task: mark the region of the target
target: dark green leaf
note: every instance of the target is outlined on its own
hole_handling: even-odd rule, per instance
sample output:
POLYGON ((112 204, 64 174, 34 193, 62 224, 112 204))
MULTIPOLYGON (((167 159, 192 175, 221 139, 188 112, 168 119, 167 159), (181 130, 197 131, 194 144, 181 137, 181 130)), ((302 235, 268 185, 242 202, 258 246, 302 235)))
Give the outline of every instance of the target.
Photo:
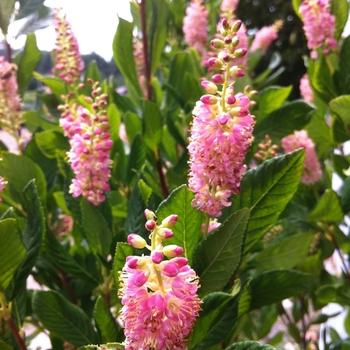
POLYGON ((92 79, 95 83, 96 82, 102 83, 102 77, 99 70, 98 66, 95 60, 93 60, 89 65, 87 68, 84 79, 85 84, 89 86, 88 79, 92 79))
POLYGON ((138 96, 139 97, 143 95, 139 82, 138 77, 136 70, 134 58, 133 53, 133 24, 119 17, 119 22, 118 26, 113 42, 113 51, 114 59, 118 67, 122 73, 129 85, 132 91, 128 91, 134 96, 138 96))
POLYGON ((252 310, 260 308, 263 306, 278 302, 290 297, 299 295, 309 288, 310 282, 310 275, 293 270, 272 270, 270 271, 264 272, 252 279, 250 284, 252 295, 252 299, 250 309, 252 310))
POLYGON ((46 132, 35 133, 35 141, 37 145, 40 150, 47 158, 56 159, 58 150, 61 152, 66 152, 70 150, 70 146, 67 138, 61 133, 57 131, 44 131, 46 132))
POLYGON ((43 4, 45 0, 19 0, 20 6, 18 13, 16 17, 17 20, 28 16, 39 10, 39 9, 43 4))
POLYGON ((287 135, 292 134, 296 130, 300 130, 310 121, 311 115, 314 110, 312 106, 303 101, 296 100, 281 107, 274 111, 263 119, 260 123, 257 124, 254 131, 254 135, 258 141, 262 139, 268 134, 272 139, 275 138, 279 139, 287 135))
POLYGON ((315 208, 307 215, 306 220, 309 221, 314 221, 319 222, 317 221, 329 222, 333 223, 334 222, 338 222, 342 220, 344 216, 340 204, 339 199, 337 195, 333 190, 327 189, 326 191, 317 203, 315 208))
POLYGON ((268 344, 264 344, 256 341, 245 341, 241 342, 238 342, 231 345, 224 350, 275 350, 275 348, 268 344))
POLYGON ((100 296, 97 300, 95 305, 94 312, 94 317, 96 321, 98 327, 101 333, 102 342, 114 341, 118 339, 120 334, 121 328, 117 326, 115 320, 110 311, 104 299, 100 296))
POLYGON ((158 106, 154 103, 144 99, 143 104, 143 114, 144 128, 143 139, 145 143, 153 152, 157 152, 160 143, 162 138, 162 117, 158 106))
POLYGON ((193 254, 193 262, 194 268, 200 278, 201 288, 199 292, 203 295, 215 291, 220 291, 227 283, 239 266, 242 255, 245 236, 249 215, 249 209, 243 208, 229 217, 218 229, 211 233, 198 244, 193 254))
POLYGON ((86 238, 90 248, 93 253, 99 258, 99 256, 106 259, 110 251, 110 247, 112 240, 112 234, 107 224, 106 220, 92 203, 83 198, 81 202, 82 217, 83 223, 83 227, 86 238))
POLYGON ((27 38, 23 53, 21 56, 18 66, 17 78, 18 86, 18 90, 21 96, 23 96, 27 88, 33 72, 39 62, 41 58, 41 51, 37 48, 36 41, 36 37, 34 33, 27 35, 27 38))
MULTIPOLYGON (((339 61, 339 70, 335 72, 333 79, 334 79, 334 84, 336 87, 339 95, 344 94, 350 94, 350 63, 348 58, 350 55, 350 36, 348 36, 343 42, 341 47, 339 61)), ((344 0, 337 0, 342 2, 344 0)), ((349 15, 347 13, 343 15, 349 15)))
POLYGON ((33 297, 33 311, 45 328, 59 336, 66 341, 78 347, 98 342, 98 338, 89 318, 87 316, 79 307, 69 302, 61 295, 55 291, 35 291, 33 297))
POLYGON ((4 293, 11 281, 17 269, 22 262, 25 256, 26 251, 21 241, 20 236, 17 230, 16 220, 11 218, 0 221, 0 255, 1 259, 0 270, 0 292, 4 293))
POLYGON ((275 224, 280 214, 284 209, 296 191, 302 174, 305 150, 299 150, 282 156, 277 157, 267 161, 255 169, 249 170, 244 176, 241 183, 242 192, 232 198, 232 205, 230 210, 235 211, 241 208, 246 207, 251 210, 245 245, 245 251, 249 250, 255 242, 261 238, 265 232, 275 224))
POLYGON ((138 186, 142 199, 146 206, 148 206, 148 203, 151 195, 153 191, 152 190, 141 178, 138 182, 138 186))
POLYGON ((145 150, 143 139, 141 135, 137 134, 132 142, 127 169, 127 178, 128 184, 131 184, 135 178, 139 173, 146 160, 146 148, 145 150))
POLYGON ((115 284, 118 288, 119 284, 119 279, 120 273, 125 264, 127 255, 128 256, 132 256, 133 254, 133 249, 131 245, 127 243, 124 243, 118 242, 116 249, 116 252, 114 257, 113 268, 113 273, 115 284))
POLYGON ((178 221, 172 229, 174 236, 166 241, 169 244, 175 244, 184 248, 185 257, 189 260, 189 264, 192 265, 192 255, 195 248, 202 236, 201 225, 204 221, 203 213, 192 207, 191 203, 195 195, 188 189, 186 185, 182 185, 173 191, 166 200, 163 201, 158 208, 156 213, 158 218, 162 220, 168 216, 174 214, 178 215, 178 221))

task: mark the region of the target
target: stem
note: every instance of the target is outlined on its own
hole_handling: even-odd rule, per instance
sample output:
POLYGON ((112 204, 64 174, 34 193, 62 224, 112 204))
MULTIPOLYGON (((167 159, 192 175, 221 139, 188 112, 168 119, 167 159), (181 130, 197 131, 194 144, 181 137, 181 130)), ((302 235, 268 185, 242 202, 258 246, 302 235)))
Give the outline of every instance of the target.
POLYGON ((6 35, 5 34, 4 39, 6 52, 7 60, 10 64, 12 60, 12 51, 11 47, 8 42, 7 39, 6 35))
POLYGON ((7 323, 13 335, 21 350, 27 350, 27 348, 22 337, 20 335, 14 323, 12 318, 11 317, 5 321, 7 322, 7 323))
POLYGON ((59 267, 58 269, 61 276, 61 279, 66 288, 67 291, 70 296, 70 297, 72 301, 75 305, 78 305, 78 300, 75 295, 73 290, 72 287, 71 287, 66 275, 62 268, 59 267))
POLYGON ((145 72, 146 84, 147 94, 146 98, 149 100, 152 100, 151 76, 150 68, 150 64, 148 54, 148 46, 146 22, 146 0, 141 0, 140 3, 140 12, 141 26, 142 32, 143 52, 144 60, 145 72))
POLYGON ((208 234, 210 221, 210 217, 209 214, 206 214, 205 222, 205 226, 203 234, 203 238, 207 236, 208 234))
POLYGON ((161 159, 160 159, 158 151, 155 152, 156 164, 157 170, 160 181, 161 186, 161 190, 164 198, 167 198, 169 195, 169 191, 166 183, 165 178, 163 171, 161 159))

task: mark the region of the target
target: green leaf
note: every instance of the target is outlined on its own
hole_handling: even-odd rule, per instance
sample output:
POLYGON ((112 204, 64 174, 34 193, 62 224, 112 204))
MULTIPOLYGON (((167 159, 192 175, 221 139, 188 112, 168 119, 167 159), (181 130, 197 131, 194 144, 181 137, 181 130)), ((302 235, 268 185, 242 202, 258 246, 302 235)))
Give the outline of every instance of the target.
POLYGON ((156 71, 160 58, 166 43, 167 37, 168 8, 167 4, 164 0, 154 0, 151 2, 151 19, 149 24, 148 33, 149 59, 151 71, 151 75, 156 71))
POLYGON ((198 244, 193 254, 193 261, 194 269, 200 278, 201 287, 199 293, 203 295, 215 291, 221 290, 228 282, 238 268, 241 261, 245 236, 249 215, 249 209, 243 208, 229 217, 218 229, 211 233, 198 244))
POLYGON ((335 18, 335 31, 334 36, 336 40, 339 40, 343 31, 348 18, 349 8, 347 0, 332 0, 331 5, 331 11, 335 18))
POLYGON ((33 311, 45 328, 51 332, 56 334, 66 341, 78 347, 98 342, 98 337, 92 325, 90 320, 84 312, 77 306, 69 302, 61 295, 55 291, 38 291, 34 291, 32 303, 33 311))
POLYGON ((32 77, 33 72, 39 62, 41 58, 41 51, 37 48, 36 41, 36 37, 34 33, 27 35, 25 46, 18 65, 17 79, 18 85, 18 90, 21 96, 23 96, 27 89, 29 82, 32 77))
MULTIPOLYGON (((350 55, 350 35, 343 41, 340 51, 339 62, 339 70, 335 72, 333 77, 335 86, 339 95, 350 94, 350 63, 348 58, 350 55)), ((343 0, 338 0, 341 1, 343 0)))
POLYGON ((40 81, 48 87, 49 87, 58 99, 60 99, 61 95, 66 95, 69 91, 69 86, 59 78, 45 77, 44 77, 40 74, 34 71, 33 75, 36 79, 40 81))
POLYGON ((109 132, 110 132, 111 138, 114 142, 115 141, 119 139, 119 132, 121 120, 121 117, 119 112, 115 104, 114 103, 110 103, 107 109, 108 121, 110 128, 109 132))
POLYGON ((112 234, 107 224, 106 220, 95 206, 84 198, 83 198, 81 202, 82 217, 83 225, 84 232, 91 251, 95 254, 98 259, 101 257, 106 260, 109 253, 112 240, 112 234))
POLYGON ((348 112, 349 112, 350 104, 350 95, 345 95, 337 97, 329 102, 329 106, 331 111, 338 115, 343 123, 345 129, 349 136, 350 134, 350 116, 348 112))
POLYGON ((318 221, 334 223, 334 222, 338 222, 342 220, 344 215, 340 205, 339 199, 337 195, 333 190, 327 189, 317 203, 315 208, 307 215, 306 220, 309 221, 314 221, 318 222, 318 221))
POLYGON ((114 37, 113 44, 113 51, 114 59, 118 67, 128 84, 131 91, 128 91, 134 96, 142 97, 143 95, 139 82, 134 59, 133 52, 133 24, 119 17, 119 22, 116 33, 114 37))
POLYGON ((0 163, 0 174, 8 180, 6 188, 2 193, 3 199, 19 210, 27 204, 22 192, 24 188, 32 179, 36 179, 36 184, 39 196, 42 201, 45 202, 46 196, 46 181, 43 173, 39 166, 26 157, 13 154, 12 153, 2 152, 1 156, 3 160, 0 163))
POLYGON ((259 114, 259 121, 266 116, 282 106, 282 105, 286 100, 290 94, 293 86, 284 87, 274 86, 270 86, 257 93, 256 100, 258 108, 259 114))
POLYGON ((238 342, 231 345, 224 350, 275 350, 275 348, 268 344, 264 344, 256 341, 245 341, 241 342, 238 342))
POLYGON ((144 180, 140 179, 138 182, 138 186, 142 199, 146 206, 148 206, 148 203, 151 195, 153 191, 152 190, 145 182, 144 180))
POLYGON ((307 255, 313 238, 313 234, 307 233, 303 233, 287 237, 269 245, 256 255, 254 257, 248 264, 260 270, 283 269, 288 269, 293 267, 303 260, 304 260, 307 255))
POLYGON ((98 284, 98 281, 78 263, 77 263, 65 248, 61 245, 53 234, 49 229, 46 233, 46 239, 45 243, 47 251, 50 255, 54 264, 62 268, 66 272, 83 280, 96 285, 98 284))
POLYGON ((244 207, 249 208, 251 212, 249 220, 245 245, 245 251, 249 250, 255 242, 261 238, 267 230, 275 224, 280 214, 293 196, 298 187, 302 173, 305 153, 305 150, 298 150, 291 153, 266 161, 255 169, 249 170, 244 176, 241 183, 242 191, 237 195, 233 196, 230 210, 233 212, 244 207))
POLYGON ((143 139, 145 143, 154 153, 157 152, 160 143, 162 138, 162 117, 158 106, 154 103, 144 99, 143 104, 143 112, 144 128, 143 139))
POLYGON ((89 65, 87 69, 85 74, 84 81, 87 86, 89 86, 88 81, 88 79, 92 79, 94 82, 98 82, 102 83, 102 77, 99 70, 97 63, 94 59, 89 65))
POLYGON ((129 185, 132 183, 135 178, 139 173, 146 160, 146 150, 144 146, 143 137, 139 134, 137 134, 134 139, 132 143, 127 168, 127 180, 129 185))
POLYGON ((275 138, 279 139, 287 135, 292 134, 296 130, 301 130, 310 121, 311 115, 314 110, 312 106, 305 102, 300 100, 296 100, 281 107, 274 111, 264 118, 261 122, 257 124, 254 131, 254 135, 258 141, 262 139, 268 134, 271 138, 275 138))
POLYGON ((96 321, 98 327, 101 333, 102 342, 107 342, 116 340, 119 338, 121 329, 120 327, 118 328, 114 318, 111 313, 104 299, 100 295, 96 302, 94 310, 94 317, 96 321))
POLYGON ((114 343, 101 344, 100 346, 96 345, 90 345, 77 349, 80 350, 125 350, 125 345, 121 343, 112 342, 114 343))
POLYGON ((53 130, 58 131, 62 133, 62 129, 56 122, 45 119, 39 115, 36 111, 26 111, 22 116, 22 118, 25 122, 26 126, 30 131, 34 132, 39 128, 41 128, 46 131, 47 130, 53 130))
MULTIPOLYGON (((223 318, 227 311, 228 306, 236 299, 231 295, 226 293, 219 292, 215 292, 207 295, 203 299, 203 306, 195 325, 193 331, 190 336, 190 340, 188 342, 188 348, 195 350, 204 349, 208 347, 207 343, 209 338, 213 336, 212 332, 212 328, 216 325, 219 319, 223 318)), ((232 325, 226 325, 230 327, 232 325)))
POLYGON ((113 265, 113 274, 116 287, 120 286, 119 285, 119 279, 120 273, 125 264, 127 255, 128 256, 132 256, 133 254, 133 249, 131 245, 127 243, 123 243, 119 242, 117 244, 113 265))
POLYGON ((184 248, 184 254, 191 266, 193 253, 196 246, 203 234, 201 230, 201 226, 204 221, 203 213, 192 207, 191 203, 195 195, 188 189, 186 185, 182 185, 173 191, 166 200, 161 203, 156 212, 158 218, 162 220, 168 216, 174 214, 178 215, 178 221, 172 229, 174 236, 166 241, 169 244, 175 244, 184 248))
POLYGON ((24 258, 26 251, 23 245, 18 232, 17 227, 16 220, 11 218, 0 221, 0 257, 1 261, 0 266, 0 292, 4 293, 11 281, 17 269, 22 262, 24 258))
POLYGON ((253 278, 250 284, 252 295, 252 299, 250 309, 252 310, 260 308, 263 306, 279 302, 290 297, 299 295, 309 288, 310 282, 310 275, 293 270, 273 270, 264 272, 253 278))
POLYGON ((35 133, 35 141, 38 147, 43 154, 48 158, 52 159, 56 159, 57 155, 57 149, 61 152, 66 152, 70 150, 70 146, 68 140, 61 132, 53 131, 44 131, 46 132, 35 133))
POLYGON ((301 4, 302 0, 292 0, 292 2, 293 8, 295 12, 299 17, 300 19, 301 17, 301 15, 299 11, 299 8, 301 4))
POLYGON ((5 35, 6 36, 8 32, 8 25, 9 27, 11 17, 14 11, 15 0, 7 0, 5 1, 1 1, 0 4, 0 28, 4 36, 5 35))
POLYGON ((39 9, 43 4, 45 0, 19 0, 20 6, 17 16, 16 15, 16 20, 27 17, 27 16, 31 15, 35 12, 39 10, 39 9))
POLYGON ((134 139, 137 134, 142 133, 142 121, 140 117, 136 114, 128 112, 125 116, 124 118, 125 128, 127 136, 129 143, 132 143, 134 139))

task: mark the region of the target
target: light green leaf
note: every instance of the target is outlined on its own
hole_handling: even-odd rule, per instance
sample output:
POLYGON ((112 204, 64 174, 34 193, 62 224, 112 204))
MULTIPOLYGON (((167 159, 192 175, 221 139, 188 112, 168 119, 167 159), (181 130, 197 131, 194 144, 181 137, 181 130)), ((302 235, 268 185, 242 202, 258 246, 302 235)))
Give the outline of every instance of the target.
POLYGON ((34 33, 26 35, 27 37, 23 53, 21 56, 18 66, 17 79, 19 92, 22 97, 26 91, 34 70, 39 62, 41 58, 41 51, 37 48, 36 41, 36 37, 34 33))
POLYGON ((15 0, 8 0, 4 1, 0 1, 0 28, 3 34, 7 36, 8 30, 8 25, 9 27, 11 17, 14 11, 15 0))
POLYGON ((110 132, 111 138, 114 142, 115 141, 119 139, 119 132, 121 120, 121 117, 119 112, 115 104, 114 103, 110 103, 107 109, 107 113, 109 121, 108 121, 110 128, 109 132, 110 132))
POLYGON ((307 256, 313 238, 313 234, 307 233, 302 233, 300 234, 294 235, 277 241, 264 248, 261 252, 257 253, 249 264, 260 270, 281 269, 288 269, 292 268, 307 256))
POLYGON ((147 100, 143 100, 143 114, 144 128, 143 139, 145 143, 153 152, 157 152, 160 143, 162 138, 162 117, 159 109, 157 105, 147 100))
POLYGON ((331 11, 335 18, 335 31, 334 36, 336 40, 340 40, 342 34, 348 18, 349 8, 347 0, 332 0, 331 3, 331 11))
POLYGON ((69 91, 69 87, 65 82, 58 78, 46 77, 44 77, 40 74, 36 72, 33 73, 34 78, 40 81, 48 87, 49 87, 58 99, 60 99, 62 95, 66 95, 69 91))
POLYGON ((332 222, 330 223, 338 222, 342 220, 344 216, 337 194, 333 190, 327 189, 320 199, 317 203, 315 208, 307 215, 306 220, 309 221, 313 221, 332 222))
POLYGON ((310 275, 293 270, 271 270, 260 274, 253 278, 250 284, 252 296, 250 309, 252 310, 262 308, 260 307, 278 302, 290 297, 299 295, 306 291, 310 285, 310 275))
POLYGON ((167 244, 175 244, 184 248, 185 257, 189 260, 189 264, 191 265, 193 252, 196 246, 203 234, 201 230, 201 226, 204 221, 203 213, 192 207, 191 203, 195 195, 188 189, 186 185, 182 185, 173 191, 166 200, 161 203, 156 212, 157 217, 161 220, 165 219, 168 216, 174 214, 178 215, 178 221, 172 229, 174 236, 167 240, 167 244))
POLYGON ((281 107, 290 94, 293 86, 282 87, 276 86, 269 86, 258 93, 256 97, 257 106, 259 113, 259 121, 266 116, 271 113, 275 110, 281 107))
POLYGON ((194 269, 200 278, 201 287, 199 293, 202 295, 215 291, 220 291, 228 282, 238 268, 241 261, 246 230, 249 217, 249 209, 243 208, 230 216, 218 229, 211 233, 198 244, 193 254, 193 263, 194 269))
POLYGON ((94 310, 94 317, 96 321, 98 327, 101 333, 102 342, 107 342, 117 340, 122 332, 121 328, 117 326, 116 322, 109 309, 103 297, 99 296, 96 302, 94 310))
POLYGON ((98 342, 98 337, 92 325, 90 320, 81 308, 71 303, 56 291, 40 291, 38 290, 34 292, 32 303, 33 311, 45 328, 51 332, 56 334, 66 341, 78 347, 98 342))
POLYGON ((57 155, 57 149, 61 152, 66 152, 70 150, 70 146, 68 140, 62 133, 55 131, 43 131, 45 132, 35 133, 35 141, 37 145, 40 150, 47 158, 56 159, 57 155))
POLYGON ((138 186, 142 199, 146 206, 148 206, 148 203, 151 195, 153 191, 152 190, 141 178, 138 182, 138 186))
POLYGON ((230 209, 232 213, 243 207, 249 208, 251 212, 249 220, 245 245, 245 251, 249 250, 257 240, 261 238, 265 232, 275 224, 279 216, 293 196, 298 187, 302 173, 305 151, 303 150, 298 150, 283 156, 277 157, 267 161, 255 169, 249 170, 244 176, 241 183, 242 190, 239 194, 232 197, 232 205, 230 209))
POLYGON ((292 0, 292 2, 293 8, 295 12, 299 17, 300 19, 301 17, 301 15, 299 11, 299 8, 302 2, 302 0, 292 0))
POLYGON ((350 106, 350 95, 344 95, 336 98, 330 101, 329 104, 330 110, 338 115, 343 123, 345 129, 348 134, 350 134, 350 116, 349 112, 350 106))
POLYGON ((107 224, 106 220, 95 206, 84 198, 83 198, 81 202, 82 217, 83 225, 84 232, 91 251, 95 254, 98 259, 101 257, 104 259, 106 259, 110 251, 110 247, 112 240, 112 234, 107 224))
POLYGON ((132 143, 134 139, 137 134, 142 133, 142 121, 140 117, 136 114, 128 112, 125 116, 124 119, 125 128, 128 140, 130 144, 132 143))
POLYGON ((17 224, 15 219, 10 218, 0 221, 0 287, 0 292, 4 293, 11 281, 17 269, 22 262, 25 256, 26 251, 20 238, 19 234, 17 230, 17 224))
POLYGON ((272 139, 275 138, 279 139, 287 135, 292 134, 296 130, 300 130, 310 121, 311 113, 315 110, 312 106, 305 102, 300 100, 296 100, 285 105, 275 110, 267 116, 259 123, 255 126, 254 135, 258 141, 265 138, 265 135, 269 135, 272 139))

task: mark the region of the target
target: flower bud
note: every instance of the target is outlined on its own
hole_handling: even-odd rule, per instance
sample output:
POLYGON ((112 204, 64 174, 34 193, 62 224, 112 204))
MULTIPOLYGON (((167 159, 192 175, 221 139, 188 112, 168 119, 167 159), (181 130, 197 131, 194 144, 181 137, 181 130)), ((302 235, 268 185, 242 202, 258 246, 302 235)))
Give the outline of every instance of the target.
POLYGON ((172 230, 168 228, 162 228, 158 230, 157 229, 157 234, 164 239, 167 239, 173 237, 174 234, 172 230))
POLYGON ((221 22, 222 27, 226 30, 230 29, 229 28, 229 23, 227 19, 225 18, 223 18, 221 22))
POLYGON ((216 94, 218 90, 217 86, 213 83, 209 81, 205 80, 204 79, 201 83, 202 87, 210 94, 216 94))
POLYGON ((129 244, 133 246, 135 248, 140 249, 144 248, 147 244, 145 240, 140 236, 136 234, 129 234, 127 239, 129 244))
POLYGON ((138 263, 139 259, 138 257, 130 256, 129 256, 126 258, 127 266, 132 269, 136 269, 138 267, 138 263))
POLYGON ((170 260, 175 263, 176 263, 179 269, 187 265, 188 263, 188 259, 183 257, 177 257, 170 260))
POLYGON ((239 49, 238 49, 234 51, 234 54, 235 58, 240 58, 244 56, 247 52, 247 50, 243 48, 239 49))
POLYGON ((235 103, 236 101, 236 100, 235 96, 229 96, 226 100, 227 104, 231 105, 235 103))
POLYGON ((150 211, 152 210, 146 209, 145 208, 144 214, 147 220, 154 220, 156 217, 154 213, 155 212, 150 211))
POLYGON ((152 258, 153 263, 158 264, 162 262, 163 260, 163 254, 161 252, 157 251, 152 251, 151 256, 151 260, 152 258))
POLYGON ((156 226, 156 222, 153 220, 147 220, 145 224, 145 226, 148 231, 152 231, 154 230, 156 226))
POLYGON ((217 103, 218 102, 218 98, 216 96, 210 95, 203 95, 200 99, 201 102, 208 105, 213 105, 217 103))
POLYGON ((222 84, 224 83, 224 79, 222 75, 220 74, 216 74, 214 75, 213 75, 212 79, 215 84, 222 84))
POLYGON ((132 278, 132 282, 138 287, 140 287, 144 285, 148 279, 150 273, 146 274, 142 271, 143 272, 136 273, 132 278))
POLYGON ((168 245, 163 248, 163 253, 166 257, 171 258, 179 256, 182 254, 183 254, 184 251, 182 247, 175 245, 168 245))
POLYGON ((177 264, 171 261, 169 261, 164 264, 163 271, 164 274, 169 277, 173 277, 177 276, 179 272, 179 268, 177 264))
POLYGON ((213 68, 217 69, 221 69, 223 66, 223 64, 221 60, 217 58, 213 57, 208 60, 208 65, 213 68))
POLYGON ((222 49, 224 46, 224 41, 223 41, 219 39, 214 39, 212 40, 211 41, 211 46, 216 49, 222 49))
POLYGON ((230 117, 229 113, 221 113, 218 117, 218 118, 220 125, 223 125, 227 123, 230 117))
POLYGON ((232 42, 232 37, 228 36, 227 35, 224 39, 224 43, 227 45, 231 44, 232 42))
POLYGON ((238 20, 234 22, 231 28, 232 33, 233 32, 237 32, 240 28, 242 24, 242 21, 240 20, 238 20))

